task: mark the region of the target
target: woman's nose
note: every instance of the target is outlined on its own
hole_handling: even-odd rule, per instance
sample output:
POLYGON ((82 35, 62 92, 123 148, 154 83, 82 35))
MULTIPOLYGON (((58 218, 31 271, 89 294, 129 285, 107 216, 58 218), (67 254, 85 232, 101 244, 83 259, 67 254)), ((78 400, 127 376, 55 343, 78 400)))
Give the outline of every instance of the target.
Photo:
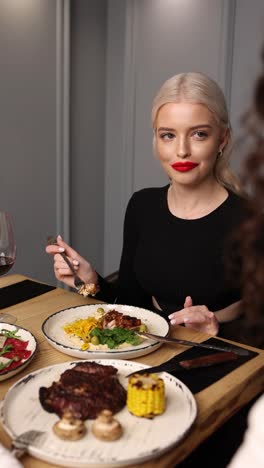
POLYGON ((189 156, 190 154, 190 149, 188 143, 185 138, 183 139, 179 139, 177 143, 177 146, 176 151, 177 157, 181 158, 185 158, 189 156))

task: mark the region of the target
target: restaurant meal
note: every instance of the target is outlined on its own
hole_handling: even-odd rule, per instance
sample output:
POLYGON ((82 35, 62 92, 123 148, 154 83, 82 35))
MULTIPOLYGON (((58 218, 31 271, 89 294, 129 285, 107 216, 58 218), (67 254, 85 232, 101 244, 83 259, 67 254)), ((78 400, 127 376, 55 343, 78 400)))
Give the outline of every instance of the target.
POLYGON ((165 410, 165 388, 163 379, 158 377, 156 374, 147 373, 143 374, 138 374, 136 373, 129 377, 127 395, 127 402, 128 410, 134 415, 151 419, 157 415, 162 414, 165 410))
POLYGON ((58 382, 53 382, 50 387, 40 387, 39 394, 40 403, 45 410, 52 413, 56 413, 61 418, 66 410, 72 412, 72 417, 79 420, 94 419, 98 416, 101 411, 106 409, 111 411, 114 414, 121 410, 126 404, 126 391, 120 383, 117 376, 117 369, 110 365, 101 365, 95 362, 81 362, 76 364, 73 368, 67 370, 62 373, 58 382))
POLYGON ((99 307, 93 316, 78 319, 63 326, 63 330, 74 344, 79 344, 81 349, 85 350, 89 349, 93 350, 104 349, 111 349, 125 347, 130 345, 135 346, 139 344, 143 341, 143 338, 138 335, 135 331, 147 331, 146 325, 142 323, 141 319, 132 316, 126 315, 120 312, 113 310, 107 312, 101 307, 99 307))
POLYGON ((54 433, 63 440, 78 440, 84 436, 87 430, 84 421, 88 419, 94 419, 91 430, 95 437, 103 441, 111 441, 119 439, 123 433, 123 428, 117 419, 113 416, 127 405, 129 412, 133 415, 151 419, 165 411, 165 390, 164 381, 155 374, 133 374, 128 380, 128 391, 122 386, 117 377, 118 370, 113 366, 100 364, 92 361, 77 363, 74 367, 63 372, 60 376, 59 381, 53 382, 50 387, 39 387, 39 400, 44 410, 51 413, 56 413, 60 419, 53 426, 54 433))
POLYGON ((17 328, 13 331, 5 329, 1 329, 0 332, 0 374, 7 371, 11 370, 17 367, 24 361, 30 357, 33 351, 27 350, 28 342, 21 339, 21 337, 17 334, 19 330, 17 328))

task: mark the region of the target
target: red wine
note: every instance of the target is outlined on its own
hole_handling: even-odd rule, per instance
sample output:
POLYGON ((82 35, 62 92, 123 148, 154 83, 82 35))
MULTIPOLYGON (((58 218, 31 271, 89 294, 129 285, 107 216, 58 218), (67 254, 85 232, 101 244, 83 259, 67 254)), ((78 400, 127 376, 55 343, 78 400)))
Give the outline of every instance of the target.
POLYGON ((14 259, 10 257, 2 256, 0 256, 0 275, 2 275, 6 273, 10 270, 14 263, 14 259))

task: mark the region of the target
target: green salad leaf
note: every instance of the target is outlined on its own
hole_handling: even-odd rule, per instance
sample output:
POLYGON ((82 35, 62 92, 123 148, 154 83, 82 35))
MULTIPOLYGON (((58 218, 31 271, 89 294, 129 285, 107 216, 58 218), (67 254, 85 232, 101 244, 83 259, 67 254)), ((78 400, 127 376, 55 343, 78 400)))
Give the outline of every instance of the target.
POLYGON ((97 336, 99 340, 100 344, 105 344, 111 349, 118 347, 121 344, 126 342, 134 346, 138 345, 141 341, 139 336, 132 330, 127 329, 119 327, 115 327, 111 329, 104 329, 94 328, 91 333, 91 336, 97 336))

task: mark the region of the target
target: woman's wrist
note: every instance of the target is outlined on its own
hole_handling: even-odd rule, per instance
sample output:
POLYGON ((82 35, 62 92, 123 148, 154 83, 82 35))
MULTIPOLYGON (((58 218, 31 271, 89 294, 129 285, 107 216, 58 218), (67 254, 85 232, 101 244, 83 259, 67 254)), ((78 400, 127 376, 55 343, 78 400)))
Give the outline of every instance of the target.
POLYGON ((98 276, 95 270, 92 270, 92 274, 87 275, 84 281, 84 284, 78 291, 79 294, 85 296, 85 297, 90 296, 94 296, 100 291, 99 280, 98 276))
POLYGON ((217 319, 220 324, 223 323, 230 322, 239 318, 242 314, 241 301, 234 302, 236 303, 231 304, 225 308, 214 312, 217 319))

